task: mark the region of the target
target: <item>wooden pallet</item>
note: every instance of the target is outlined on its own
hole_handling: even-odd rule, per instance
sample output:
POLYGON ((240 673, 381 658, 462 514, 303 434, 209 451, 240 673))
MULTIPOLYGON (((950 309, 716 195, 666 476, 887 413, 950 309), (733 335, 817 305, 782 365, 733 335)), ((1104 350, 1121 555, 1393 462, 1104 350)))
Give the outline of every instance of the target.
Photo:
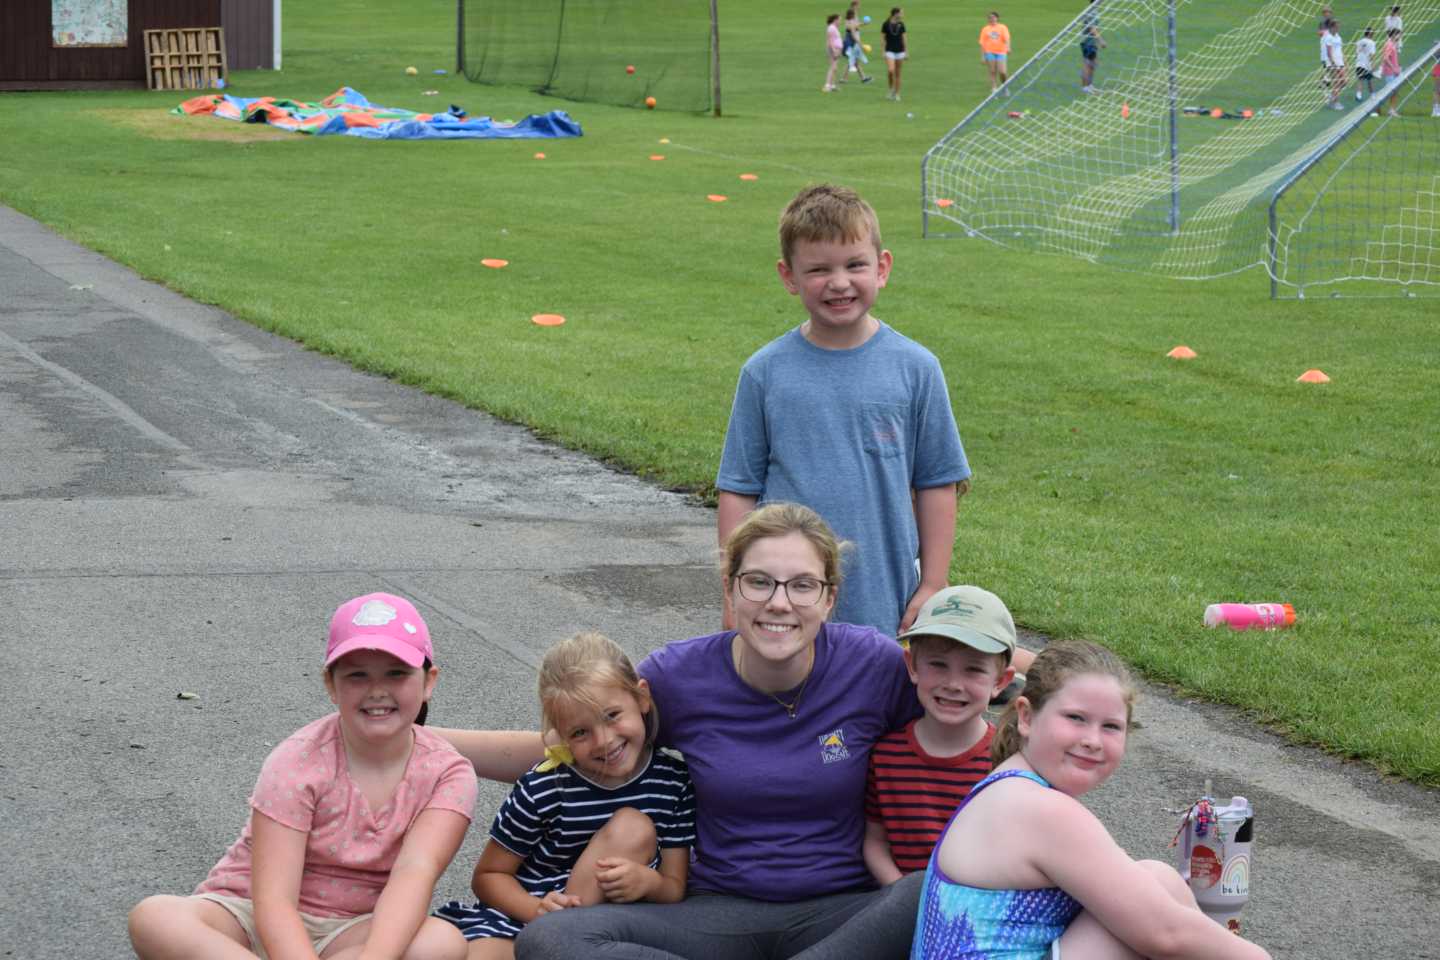
POLYGON ((217 81, 228 81, 223 27, 198 27, 144 30, 144 39, 147 62, 147 86, 153 90, 208 89, 217 86, 217 81))

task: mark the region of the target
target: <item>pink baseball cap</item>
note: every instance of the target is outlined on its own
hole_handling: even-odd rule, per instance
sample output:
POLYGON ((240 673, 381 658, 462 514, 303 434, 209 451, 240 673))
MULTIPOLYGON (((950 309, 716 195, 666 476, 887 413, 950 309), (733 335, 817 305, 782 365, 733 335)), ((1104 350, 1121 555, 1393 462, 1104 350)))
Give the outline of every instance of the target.
POLYGON ((325 663, 326 668, 346 654, 358 650, 376 650, 392 655, 411 667, 420 667, 426 659, 434 661, 432 644, 427 626, 413 605, 403 598, 385 593, 371 593, 350 600, 340 606, 331 619, 325 663))

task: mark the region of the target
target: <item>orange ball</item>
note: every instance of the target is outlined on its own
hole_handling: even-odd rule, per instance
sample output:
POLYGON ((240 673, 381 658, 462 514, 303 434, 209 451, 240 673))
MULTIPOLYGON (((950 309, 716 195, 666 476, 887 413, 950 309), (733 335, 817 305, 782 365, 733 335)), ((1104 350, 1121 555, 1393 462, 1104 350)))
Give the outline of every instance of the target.
POLYGON ((656 98, 652 96, 648 96, 644 102, 647 109, 654 109, 657 103, 656 98))
POLYGON ((627 65, 624 71, 628 74, 634 74, 636 69, 633 65, 627 65))

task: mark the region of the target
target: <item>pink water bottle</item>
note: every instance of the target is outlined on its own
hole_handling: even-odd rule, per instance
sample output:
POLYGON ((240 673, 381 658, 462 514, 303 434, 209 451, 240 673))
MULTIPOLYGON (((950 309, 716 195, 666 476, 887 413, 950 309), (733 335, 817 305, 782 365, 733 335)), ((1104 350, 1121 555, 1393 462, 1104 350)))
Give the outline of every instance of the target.
POLYGON ((1205 627, 1230 626, 1233 630, 1258 629, 1272 630, 1290 626, 1296 621, 1293 606, 1288 603, 1218 603, 1207 606, 1204 613, 1205 627))

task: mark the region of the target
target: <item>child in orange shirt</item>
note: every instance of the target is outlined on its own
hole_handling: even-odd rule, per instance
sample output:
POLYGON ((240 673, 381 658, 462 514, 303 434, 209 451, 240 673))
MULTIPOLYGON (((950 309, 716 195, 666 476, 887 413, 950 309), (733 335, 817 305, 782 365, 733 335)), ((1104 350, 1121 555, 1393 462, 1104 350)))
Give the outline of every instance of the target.
POLYGON ((1010 49, 1010 34, 1007 27, 1001 22, 998 12, 992 10, 988 15, 988 23, 980 30, 979 39, 982 55, 982 62, 986 67, 990 81, 992 94, 1008 80, 1007 60, 1010 49))

